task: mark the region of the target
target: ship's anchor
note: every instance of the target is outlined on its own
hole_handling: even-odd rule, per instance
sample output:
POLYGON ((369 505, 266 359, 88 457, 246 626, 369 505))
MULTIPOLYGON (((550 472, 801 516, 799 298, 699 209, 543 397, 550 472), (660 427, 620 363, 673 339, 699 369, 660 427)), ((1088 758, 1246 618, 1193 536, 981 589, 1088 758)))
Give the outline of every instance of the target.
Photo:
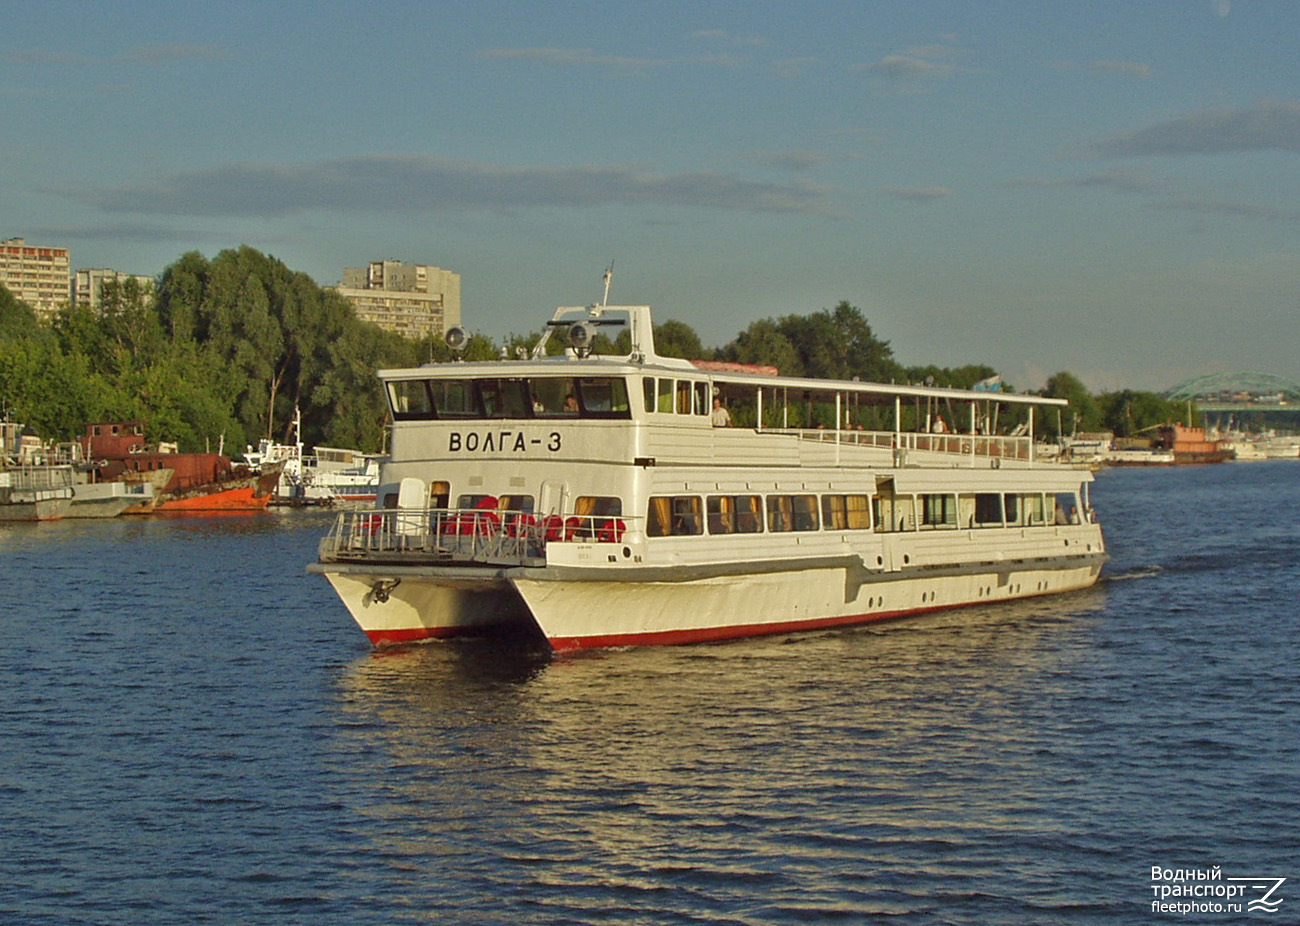
POLYGON ((391 592, 401 583, 401 579, 380 579, 375 582, 367 596, 366 595, 367 602, 384 603, 389 600, 391 592))

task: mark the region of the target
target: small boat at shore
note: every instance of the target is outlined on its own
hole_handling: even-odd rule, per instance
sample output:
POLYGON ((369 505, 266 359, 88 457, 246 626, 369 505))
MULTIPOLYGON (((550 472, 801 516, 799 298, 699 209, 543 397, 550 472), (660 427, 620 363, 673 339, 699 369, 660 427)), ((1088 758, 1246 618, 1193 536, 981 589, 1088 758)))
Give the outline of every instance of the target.
POLYGON ((381 462, 387 458, 381 455, 364 453, 356 450, 316 446, 311 453, 306 453, 300 436, 301 418, 296 408, 292 429, 293 443, 281 444, 263 438, 256 449, 248 446, 243 457, 249 466, 256 469, 278 462, 283 465, 272 504, 296 506, 368 506, 376 501, 381 462))
POLYGON ((1095 583, 1108 554, 1087 496, 1091 472, 1036 457, 1035 413, 1064 406, 1063 400, 1016 394, 781 376, 768 372, 710 369, 656 354, 649 306, 599 306, 557 309, 546 330, 567 335, 571 347, 563 355, 491 362, 454 362, 380 371, 392 415, 391 459, 383 465, 376 508, 340 513, 307 571, 324 576, 373 645, 386 645, 472 634, 538 634, 556 651, 644 644, 681 644, 841 626, 1082 589, 1095 583), (620 326, 631 338, 626 356, 594 356, 589 340, 606 326, 620 326), (932 434, 942 410, 956 426, 932 434), (745 426, 713 413, 714 398, 745 426))
POLYGON ((56 520, 67 516, 73 503, 72 471, 69 465, 46 464, 38 465, 0 463, 0 521, 39 521, 56 520))
POLYGON ((151 504, 146 500, 126 509, 126 513, 168 512, 259 511, 267 508, 278 482, 282 464, 275 463, 256 471, 246 466, 236 466, 223 454, 178 452, 173 445, 145 446, 143 421, 93 423, 88 426, 82 440, 83 452, 92 465, 97 481, 139 483, 165 470, 171 474, 156 490, 151 504))
POLYGON ((114 518, 132 509, 138 509, 142 513, 152 509, 154 498, 154 486, 147 481, 130 482, 122 481, 74 483, 72 504, 67 514, 68 518, 114 518))
POLYGON ((73 472, 71 465, 51 458, 38 438, 23 435, 23 425, 0 420, 0 521, 41 521, 56 520, 66 516, 71 508, 73 472))

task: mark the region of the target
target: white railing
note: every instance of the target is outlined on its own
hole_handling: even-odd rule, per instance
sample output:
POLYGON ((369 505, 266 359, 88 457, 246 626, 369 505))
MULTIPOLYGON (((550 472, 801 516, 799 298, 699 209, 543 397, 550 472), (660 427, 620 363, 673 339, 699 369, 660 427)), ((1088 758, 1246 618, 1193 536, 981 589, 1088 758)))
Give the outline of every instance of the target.
POLYGON ((1031 460, 1032 440, 1026 436, 986 435, 973 434, 821 429, 765 429, 759 433, 792 434, 805 440, 893 450, 932 452, 967 457, 1031 460))
POLYGON ((620 543, 628 527, 628 518, 606 516, 538 515, 523 512, 474 509, 392 509, 388 510, 355 510, 340 512, 332 528, 320 543, 320 559, 325 562, 387 558, 403 560, 431 559, 458 562, 504 564, 541 564, 548 542, 620 543))

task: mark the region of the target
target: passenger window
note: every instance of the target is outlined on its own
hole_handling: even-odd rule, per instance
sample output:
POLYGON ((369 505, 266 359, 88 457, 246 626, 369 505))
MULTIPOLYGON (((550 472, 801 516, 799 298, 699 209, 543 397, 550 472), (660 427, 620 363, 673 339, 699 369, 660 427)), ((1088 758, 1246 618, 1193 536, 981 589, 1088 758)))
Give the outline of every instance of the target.
POLYGON ((534 497, 530 495, 505 495, 500 497, 498 504, 498 509, 504 511, 510 511, 526 513, 532 513, 534 510, 534 497))
POLYGON ((655 399, 655 381, 653 377, 645 377, 642 379, 643 393, 643 403, 645 412, 653 412, 656 410, 655 399))
POLYGON ((647 535, 653 537, 687 535, 700 535, 703 531, 700 498, 695 496, 655 496, 650 498, 647 522, 647 535))
POLYGON ((992 526, 1001 525, 1002 519, 1000 496, 995 493, 976 493, 975 498, 975 511, 974 518, 976 526, 992 526))
POLYGON ((768 530, 772 532, 785 532, 792 531, 794 522, 792 501, 790 496, 775 496, 768 496, 766 501, 768 530))
POLYGON ((574 513, 579 516, 601 516, 616 517, 622 515, 622 507, 621 498, 615 497, 604 497, 583 496, 576 498, 574 513))
POLYGON ((442 481, 435 481, 430 484, 429 508, 447 509, 450 497, 450 487, 448 482, 442 481))
POLYGON ((792 504, 794 519, 794 531, 817 531, 819 526, 818 515, 817 497, 813 495, 793 495, 792 504))

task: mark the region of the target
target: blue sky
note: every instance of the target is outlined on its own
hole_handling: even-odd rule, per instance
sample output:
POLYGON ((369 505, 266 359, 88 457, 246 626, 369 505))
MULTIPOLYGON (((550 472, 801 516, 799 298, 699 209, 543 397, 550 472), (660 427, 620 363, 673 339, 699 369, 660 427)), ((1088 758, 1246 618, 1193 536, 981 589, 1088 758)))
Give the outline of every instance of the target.
POLYGON ((0 161, 0 236, 70 247, 73 266, 156 274, 183 253, 251 244, 327 285, 374 258, 433 264, 462 274, 464 324, 493 337, 536 329, 554 307, 598 301, 605 265, 616 262, 611 302, 651 303, 657 319, 679 318, 717 346, 757 319, 824 309, 844 299, 859 307, 904 364, 989 363, 1024 390, 1067 368, 1094 389, 1165 388, 1205 372, 1256 369, 1300 379, 1300 3, 1291 1, 1005 2, 377 3, 6 3, 0 42, 0 161))

